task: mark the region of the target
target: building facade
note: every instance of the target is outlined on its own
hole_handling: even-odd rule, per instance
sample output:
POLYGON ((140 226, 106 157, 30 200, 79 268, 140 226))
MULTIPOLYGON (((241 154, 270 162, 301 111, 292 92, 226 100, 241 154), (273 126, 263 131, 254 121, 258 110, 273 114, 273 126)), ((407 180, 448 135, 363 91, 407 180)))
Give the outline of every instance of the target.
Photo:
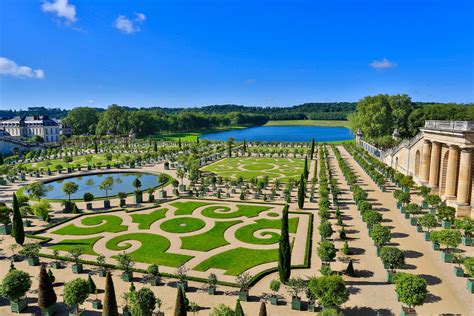
POLYGON ((424 126, 414 138, 401 142, 397 147, 386 150, 377 149, 363 141, 360 134, 357 139, 358 144, 366 149, 396 170, 413 177, 417 183, 429 186, 434 194, 438 194, 447 204, 455 207, 459 216, 469 216, 474 218, 473 172, 474 129, 474 121, 426 121, 424 126))
POLYGON ((42 137, 45 143, 50 143, 59 142, 60 138, 60 126, 55 120, 51 119, 47 116, 22 116, 0 121, 0 129, 11 137, 18 138, 30 138, 36 136, 42 137))

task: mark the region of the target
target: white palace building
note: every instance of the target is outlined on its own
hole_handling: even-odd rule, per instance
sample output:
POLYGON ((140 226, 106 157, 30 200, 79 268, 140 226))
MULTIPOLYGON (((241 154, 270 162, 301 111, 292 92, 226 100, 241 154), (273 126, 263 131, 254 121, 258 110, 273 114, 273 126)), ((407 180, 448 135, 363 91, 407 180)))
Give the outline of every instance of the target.
POLYGON ((42 137, 45 143, 52 143, 59 142, 61 133, 60 123, 46 116, 34 115, 36 116, 20 116, 5 120, 0 121, 0 133, 4 136, 9 136, 15 138, 30 138, 36 136, 42 137))

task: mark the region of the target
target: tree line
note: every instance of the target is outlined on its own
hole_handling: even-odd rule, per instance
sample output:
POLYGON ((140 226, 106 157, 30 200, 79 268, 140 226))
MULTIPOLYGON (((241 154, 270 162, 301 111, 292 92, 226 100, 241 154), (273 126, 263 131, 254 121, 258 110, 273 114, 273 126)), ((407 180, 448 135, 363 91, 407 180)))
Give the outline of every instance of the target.
POLYGON ((357 103, 356 112, 351 113, 348 117, 351 128, 355 133, 360 128, 363 133, 365 139, 367 139, 373 144, 380 147, 388 147, 393 146, 396 141, 392 138, 392 134, 396 128, 402 139, 414 137, 418 132, 420 127, 424 126, 425 120, 474 120, 474 104, 459 104, 451 103, 445 104, 412 102, 411 98, 407 94, 399 95, 378 94, 380 95, 368 96, 362 99, 357 103))

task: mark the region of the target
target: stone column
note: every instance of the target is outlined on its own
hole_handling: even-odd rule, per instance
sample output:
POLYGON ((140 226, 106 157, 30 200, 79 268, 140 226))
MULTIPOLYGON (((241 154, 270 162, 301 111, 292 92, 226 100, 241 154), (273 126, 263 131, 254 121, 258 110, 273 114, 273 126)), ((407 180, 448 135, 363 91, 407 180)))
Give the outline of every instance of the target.
POLYGON ((470 196, 469 196, 471 188, 471 149, 462 149, 461 153, 460 162, 459 174, 458 181, 457 198, 457 202, 461 205, 469 205, 469 200, 470 196))
POLYGON ((446 183, 445 193, 444 194, 446 198, 452 198, 456 196, 456 188, 457 188, 456 184, 458 167, 459 149, 457 146, 450 145, 449 149, 448 162, 447 168, 446 183))
POLYGON ((439 182, 439 173, 440 159, 441 147, 441 143, 437 142, 433 142, 432 145, 430 161, 429 185, 432 188, 438 188, 439 182))
POLYGON ((425 140, 423 144, 422 152, 421 169, 421 176, 420 180, 424 183, 427 183, 429 180, 430 168, 431 148, 431 142, 427 140, 425 140))

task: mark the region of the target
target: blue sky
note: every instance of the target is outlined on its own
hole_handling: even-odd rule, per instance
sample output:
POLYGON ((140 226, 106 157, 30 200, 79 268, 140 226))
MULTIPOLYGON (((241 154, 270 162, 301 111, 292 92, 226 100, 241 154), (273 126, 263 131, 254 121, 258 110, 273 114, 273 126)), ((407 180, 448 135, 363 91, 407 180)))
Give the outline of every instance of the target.
POLYGON ((105 107, 113 103, 130 106, 195 106, 230 103, 261 106, 286 106, 307 102, 356 101, 365 96, 380 93, 408 93, 415 101, 474 102, 473 57, 474 17, 473 0, 447 1, 399 1, 333 0, 329 1, 277 0, 190 0, 148 1, 126 0, 0 0, 0 108, 24 108, 28 106, 65 107, 86 106, 105 107))

